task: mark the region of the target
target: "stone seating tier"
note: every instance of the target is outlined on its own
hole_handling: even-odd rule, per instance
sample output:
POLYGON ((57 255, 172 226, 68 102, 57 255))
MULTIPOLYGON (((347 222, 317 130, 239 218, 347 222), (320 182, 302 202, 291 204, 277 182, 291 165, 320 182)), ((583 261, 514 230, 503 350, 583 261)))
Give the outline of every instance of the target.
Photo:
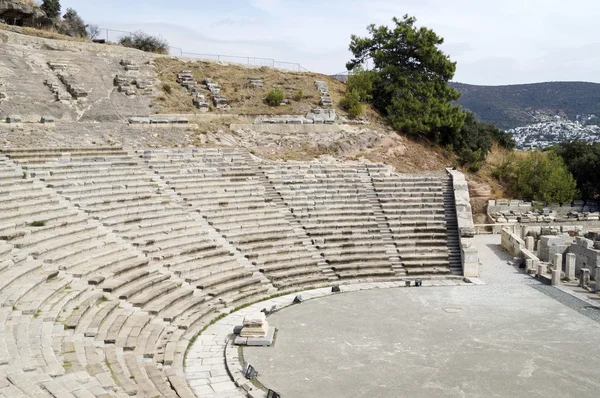
POLYGON ((379 165, 265 162, 260 164, 243 150, 229 148, 140 151, 136 156, 118 147, 6 150, 0 157, 0 324, 5 332, 0 337, 0 363, 11 368, 8 385, 0 386, 0 393, 9 396, 193 396, 183 376, 183 357, 188 340, 218 315, 223 308, 239 305, 285 291, 357 281, 393 281, 407 276, 424 276, 457 272, 450 265, 454 255, 448 209, 446 180, 441 177, 400 177, 379 165))

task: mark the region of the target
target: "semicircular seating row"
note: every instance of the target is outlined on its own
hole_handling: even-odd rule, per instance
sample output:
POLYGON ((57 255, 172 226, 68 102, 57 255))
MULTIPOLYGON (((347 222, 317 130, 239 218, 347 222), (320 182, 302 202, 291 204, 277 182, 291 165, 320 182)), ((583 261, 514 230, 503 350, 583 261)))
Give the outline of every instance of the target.
MULTIPOLYGON (((112 147, 108 148, 10 149, 0 153, 0 395, 13 397, 26 396, 104 397, 117 396, 193 396, 183 374, 185 351, 191 338, 223 310, 285 291, 355 281, 400 279, 409 275, 460 274, 460 258, 456 259, 455 237, 446 176, 399 176, 380 165, 258 162, 242 149, 162 150, 140 151, 136 154, 112 147)), ((209 373, 207 377, 226 376, 209 373)))

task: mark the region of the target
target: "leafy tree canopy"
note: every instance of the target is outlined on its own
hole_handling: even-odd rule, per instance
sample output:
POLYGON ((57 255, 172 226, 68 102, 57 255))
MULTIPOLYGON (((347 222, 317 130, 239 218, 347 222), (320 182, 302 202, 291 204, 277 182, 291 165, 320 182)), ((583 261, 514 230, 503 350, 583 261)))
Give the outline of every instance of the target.
POLYGON ((88 35, 85 22, 83 20, 74 9, 68 8, 66 12, 63 17, 63 23, 59 27, 59 32, 69 36, 76 37, 87 37, 88 35))
POLYGON ((576 181, 559 155, 552 151, 544 152, 534 151, 517 155, 513 153, 496 171, 497 177, 508 184, 508 188, 515 197, 522 199, 540 201, 550 203, 570 203, 578 194, 576 181))
POLYGON ((58 18, 60 15, 61 8, 60 1, 58 0, 43 0, 43 1, 40 7, 46 14, 49 18, 58 18))
POLYGON ((374 107, 384 114, 392 127, 410 134, 421 134, 438 139, 447 134, 457 133, 464 123, 465 114, 460 108, 452 103, 461 95, 447 84, 455 72, 456 64, 437 47, 443 43, 443 39, 430 29, 415 26, 416 18, 405 15, 403 19, 393 18, 394 27, 368 25, 369 36, 364 38, 352 34, 350 48, 355 57, 346 65, 350 71, 368 61, 373 64, 373 78, 372 101, 374 107))
POLYGON ((564 142, 553 148, 550 149, 561 156, 570 172, 571 172, 577 181, 583 199, 600 199, 600 143, 588 143, 577 141, 572 142, 564 142))

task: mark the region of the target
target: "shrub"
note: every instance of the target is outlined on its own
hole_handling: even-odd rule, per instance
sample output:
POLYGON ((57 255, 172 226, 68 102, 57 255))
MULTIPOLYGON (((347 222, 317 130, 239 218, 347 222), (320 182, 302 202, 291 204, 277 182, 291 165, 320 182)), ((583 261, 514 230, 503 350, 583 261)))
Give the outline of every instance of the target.
POLYGON ((578 193, 576 186, 576 181, 567 168, 562 158, 553 151, 547 152, 534 151, 518 155, 514 153, 502 164, 495 171, 495 175, 502 181, 507 183, 512 195, 520 199, 540 201, 550 203, 570 203, 578 193))
POLYGON ((284 94, 283 90, 279 87, 275 87, 271 89, 270 89, 267 95, 267 103, 271 106, 277 106, 281 104, 283 102, 284 98, 284 94))
POLYGON ((341 107, 348 112, 349 115, 353 117, 357 117, 361 115, 363 110, 362 111, 362 106, 359 95, 356 91, 352 90, 353 91, 346 92, 345 96, 341 99, 340 104, 341 107))
POLYGON ((368 102, 372 100, 372 93, 374 81, 376 76, 374 72, 365 70, 359 66, 354 68, 351 74, 349 74, 347 84, 347 91, 355 91, 359 98, 360 102, 368 102))
POLYGON ((165 83, 163 83, 162 88, 165 93, 170 94, 171 94, 172 90, 172 88, 169 84, 165 83))
POLYGON ((91 40, 97 39, 100 35, 101 31, 98 25, 91 24, 87 24, 89 25, 86 25, 87 37, 91 40))
POLYGON ((300 88, 300 90, 298 90, 294 97, 294 100, 298 102, 302 100, 303 96, 303 92, 300 88))
POLYGON ((68 7, 67 11, 63 17, 63 21, 57 25, 58 32, 72 37, 87 37, 88 33, 85 24, 83 20, 74 9, 68 7))
POLYGON ((153 36, 149 34, 145 33, 141 31, 137 31, 128 36, 124 36, 118 43, 126 47, 135 48, 146 52, 150 52, 162 54, 167 54, 169 47, 168 42, 160 36, 153 36))
POLYGON ((42 227, 46 225, 46 222, 44 221, 35 221, 30 224, 31 227, 42 227))

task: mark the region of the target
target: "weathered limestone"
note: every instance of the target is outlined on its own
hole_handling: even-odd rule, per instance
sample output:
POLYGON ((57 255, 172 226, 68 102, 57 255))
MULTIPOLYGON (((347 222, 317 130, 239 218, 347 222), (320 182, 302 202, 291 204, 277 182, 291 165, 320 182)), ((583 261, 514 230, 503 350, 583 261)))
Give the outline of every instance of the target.
POLYGON ((555 253, 552 259, 552 263, 553 269, 557 270, 562 271, 563 255, 560 253, 555 253))
POLYGON ((320 101, 320 105, 324 107, 329 108, 333 106, 333 103, 329 95, 329 93, 327 85, 324 81, 315 81, 315 84, 321 95, 320 101))
POLYGON ((217 82, 210 78, 205 78, 203 82, 210 92, 213 98, 213 104, 217 109, 226 108, 228 107, 228 104, 226 98, 220 94, 220 90, 221 90, 220 86, 217 82))
POLYGON ((543 263, 539 263, 537 269, 537 273, 538 277, 545 277, 547 273, 547 265, 543 263))
POLYGON ((525 248, 531 252, 533 252, 535 247, 535 241, 534 237, 530 236, 527 236, 525 239, 525 248))
POLYGON ((55 122, 55 118, 52 116, 42 116, 40 120, 40 123, 44 124, 49 123, 53 123, 55 122))
POLYGON ((576 279, 575 275, 576 273, 576 255, 572 253, 567 253, 566 255, 565 268, 565 272, 566 278, 570 281, 572 281, 576 279))
POLYGON ((248 315, 244 318, 243 327, 241 331, 240 336, 245 337, 264 337, 268 332, 269 326, 264 313, 261 312, 257 313, 253 313, 248 315))
POLYGON ((590 283, 590 270, 587 268, 582 268, 580 271, 581 275, 580 276, 580 281, 579 286, 583 287, 584 288, 588 288, 590 283))
POLYGON ((304 117, 296 115, 276 116, 265 116, 259 117, 254 120, 254 124, 327 124, 334 124, 336 120, 336 114, 334 109, 313 109, 304 117))
POLYGON ((247 84, 249 87, 256 88, 263 88, 263 81, 261 78, 257 77, 248 77, 247 80, 247 84))
POLYGON ((554 269, 553 271, 552 269, 551 285, 555 286, 560 284, 561 278, 561 270, 559 269, 554 269))
POLYGON ((207 101, 206 100, 204 95, 197 92, 193 100, 193 103, 200 112, 208 112, 209 110, 209 105, 207 101))

